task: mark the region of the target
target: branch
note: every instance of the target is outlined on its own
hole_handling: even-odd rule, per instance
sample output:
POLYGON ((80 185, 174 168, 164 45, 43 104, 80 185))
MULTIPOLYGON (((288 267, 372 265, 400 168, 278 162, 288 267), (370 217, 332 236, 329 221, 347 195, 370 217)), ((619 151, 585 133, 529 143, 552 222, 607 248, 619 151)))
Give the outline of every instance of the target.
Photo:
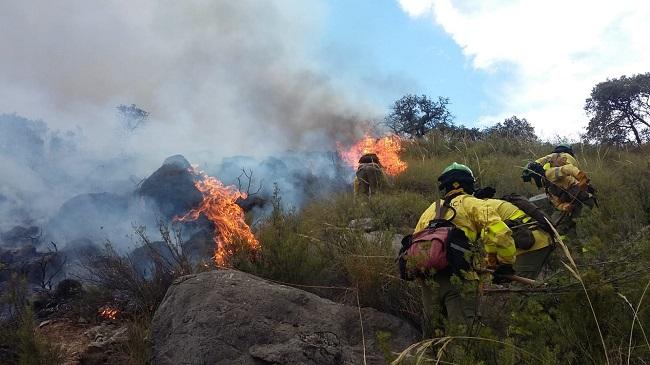
POLYGON ((245 192, 246 196, 249 197, 256 195, 261 191, 262 187, 262 180, 258 186, 257 190, 253 193, 250 192, 251 187, 253 179, 253 170, 251 169, 247 172, 243 167, 242 169, 242 173, 237 177, 238 185, 238 189, 240 192, 244 192, 242 189, 242 184, 241 179, 243 175, 247 180, 247 186, 245 192))

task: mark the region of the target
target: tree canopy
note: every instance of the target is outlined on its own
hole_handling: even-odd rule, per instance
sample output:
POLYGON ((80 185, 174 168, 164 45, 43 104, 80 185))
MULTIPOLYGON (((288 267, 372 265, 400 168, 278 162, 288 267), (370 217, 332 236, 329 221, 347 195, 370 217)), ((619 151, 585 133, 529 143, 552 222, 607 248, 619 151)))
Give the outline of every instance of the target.
POLYGON ((132 132, 143 124, 148 120, 150 113, 140 108, 136 104, 126 105, 122 104, 117 107, 118 113, 121 119, 122 119, 123 125, 127 130, 132 132))
POLYGON ((591 91, 591 96, 587 100, 584 108, 590 119, 584 138, 589 141, 614 144, 618 145, 633 142, 640 144, 650 141, 650 73, 646 73, 628 77, 624 76, 597 84, 591 91))
POLYGON ((517 116, 513 116, 488 128, 484 132, 486 136, 494 136, 506 138, 513 138, 522 141, 533 141, 537 139, 534 128, 525 118, 518 118, 517 116))
POLYGON ((385 121, 386 125, 395 133, 412 137, 421 137, 437 127, 442 126, 449 125, 454 118, 447 108, 450 99, 443 97, 438 97, 437 101, 431 99, 425 95, 415 95, 409 94, 396 101, 391 108, 391 112, 386 116, 385 121))

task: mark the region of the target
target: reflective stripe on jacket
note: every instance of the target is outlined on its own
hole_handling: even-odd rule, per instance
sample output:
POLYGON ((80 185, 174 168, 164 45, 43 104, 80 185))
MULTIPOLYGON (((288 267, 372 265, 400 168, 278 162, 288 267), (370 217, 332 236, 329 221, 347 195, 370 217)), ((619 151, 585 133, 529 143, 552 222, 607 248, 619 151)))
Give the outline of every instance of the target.
MULTIPOLYGON (((485 199, 486 203, 493 208, 496 213, 500 216, 503 221, 513 220, 520 220, 524 223, 528 223, 534 219, 527 215, 515 205, 507 201, 496 199, 485 199)), ((517 249, 517 255, 527 252, 538 250, 548 246, 551 244, 552 240, 551 236, 540 228, 533 226, 531 230, 535 241, 534 245, 527 250, 517 249)))
POLYGON ((542 165, 545 171, 545 176, 552 185, 547 189, 547 193, 549 200, 555 208, 561 211, 572 211, 576 197, 579 192, 577 175, 581 172, 576 159, 568 153, 554 153, 535 160, 542 165))
POLYGON ((567 153, 553 153, 548 155, 547 155, 536 160, 539 164, 543 166, 548 163, 550 164, 550 167, 558 167, 569 164, 574 166, 579 167, 577 160, 574 157, 567 153))

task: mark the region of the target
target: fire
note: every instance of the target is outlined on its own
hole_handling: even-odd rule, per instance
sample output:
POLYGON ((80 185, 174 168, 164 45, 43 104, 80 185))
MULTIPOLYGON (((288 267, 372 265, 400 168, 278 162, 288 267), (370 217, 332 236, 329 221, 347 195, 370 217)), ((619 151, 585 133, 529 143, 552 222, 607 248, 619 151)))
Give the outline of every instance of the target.
POLYGON ((218 266, 229 266, 229 258, 244 247, 253 252, 259 251, 260 244, 245 221, 245 215, 243 209, 236 203, 238 199, 245 199, 246 195, 233 186, 226 186, 219 180, 195 169, 191 171, 201 178, 195 182, 196 188, 202 193, 203 197, 201 204, 176 220, 183 221, 197 220, 202 213, 216 226, 213 239, 216 244, 214 259, 218 266))
POLYGON ((108 307, 103 307, 99 312, 99 314, 102 318, 111 320, 115 320, 119 314, 119 310, 115 308, 106 306, 108 307))
POLYGON ((402 149, 402 141, 400 137, 396 135, 391 135, 379 138, 374 138, 367 135, 347 149, 339 145, 339 154, 344 161, 355 169, 359 166, 358 160, 363 154, 370 153, 375 153, 378 157, 387 175, 396 176, 406 170, 407 166, 406 162, 402 161, 399 156, 402 149))

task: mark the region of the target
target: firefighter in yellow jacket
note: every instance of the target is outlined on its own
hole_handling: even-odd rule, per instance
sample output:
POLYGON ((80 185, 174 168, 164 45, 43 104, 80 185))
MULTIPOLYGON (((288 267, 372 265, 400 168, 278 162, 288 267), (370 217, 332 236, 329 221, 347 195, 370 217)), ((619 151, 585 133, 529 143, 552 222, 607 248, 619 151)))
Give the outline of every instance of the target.
POLYGON ((524 170, 521 178, 526 182, 534 181, 538 188, 544 188, 551 204, 557 209, 552 218, 554 224, 564 233, 575 225, 572 218, 579 214, 583 206, 593 207, 596 203, 595 196, 595 191, 590 185, 590 181, 587 174, 580 170, 570 145, 562 144, 555 148, 552 153, 528 164, 524 170))
POLYGON ((388 182, 382 166, 377 155, 373 153, 366 153, 359 160, 359 164, 354 181, 354 190, 355 196, 360 195, 364 195, 369 197, 386 187, 388 182))
MULTIPOLYGON (((452 209, 447 210, 443 218, 448 219, 466 234, 471 244, 482 243, 486 254, 485 262, 487 267, 495 270, 495 283, 501 280, 501 275, 513 274, 516 250, 511 231, 492 206, 486 202, 471 195, 474 190, 475 179, 471 170, 465 165, 454 163, 444 169, 439 179, 439 189, 444 193, 444 198, 452 209)), ((450 324, 472 326, 477 315, 477 299, 462 296, 458 287, 452 284, 451 274, 437 273, 432 278, 439 286, 437 297, 443 309, 450 324)), ((436 216, 437 203, 433 203, 421 216, 415 229, 415 233, 423 231, 436 216)), ((430 311, 436 298, 435 293, 429 285, 423 283, 423 303, 426 318, 430 316, 430 311)))

